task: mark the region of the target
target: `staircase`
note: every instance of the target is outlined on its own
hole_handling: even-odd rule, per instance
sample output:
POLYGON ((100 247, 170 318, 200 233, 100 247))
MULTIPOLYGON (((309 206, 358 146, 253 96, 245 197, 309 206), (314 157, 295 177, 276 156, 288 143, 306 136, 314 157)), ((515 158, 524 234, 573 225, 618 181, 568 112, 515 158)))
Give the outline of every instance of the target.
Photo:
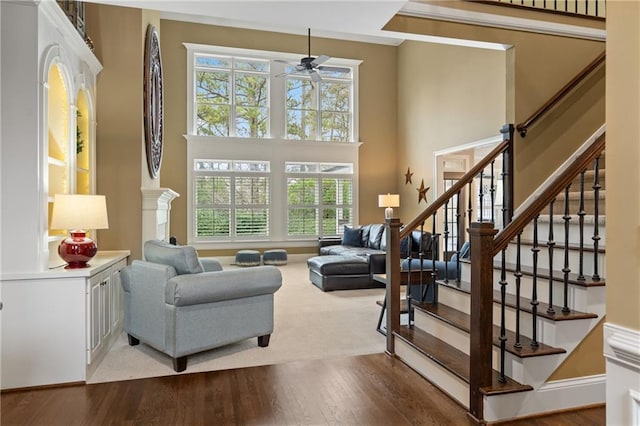
MULTIPOLYGON (((471 261, 462 261, 458 279, 429 281, 425 285, 437 285, 437 302, 409 302, 410 315, 406 326, 393 319, 401 312, 391 302, 394 285, 387 286, 387 331, 387 351, 393 354, 469 409, 471 416, 480 421, 492 422, 604 402, 604 378, 593 377, 548 382, 549 378, 605 316, 605 279, 604 262, 605 246, 603 206, 604 196, 604 125, 581 149, 572 165, 567 164, 515 213, 511 222, 496 237, 492 222, 471 223, 471 261)), ((395 218, 388 221, 391 241, 404 237, 395 218)), ((387 271, 392 281, 395 273, 393 248, 388 257, 387 271)), ((457 189, 451 194, 445 193, 441 198, 455 196, 457 189)), ((421 272, 431 277, 430 269, 421 272)), ((489 165, 494 159, 488 158, 484 162, 489 165)), ((443 232, 446 241, 448 230, 443 232)))

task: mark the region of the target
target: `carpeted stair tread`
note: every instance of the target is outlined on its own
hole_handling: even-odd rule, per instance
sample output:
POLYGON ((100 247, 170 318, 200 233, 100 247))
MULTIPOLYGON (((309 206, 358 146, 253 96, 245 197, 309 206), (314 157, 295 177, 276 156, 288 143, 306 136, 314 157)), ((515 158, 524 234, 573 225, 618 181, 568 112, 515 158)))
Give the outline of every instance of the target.
MULTIPOLYGON (((470 325, 471 319, 469 315, 460 311, 443 304, 414 302, 415 308, 459 329, 466 333, 470 333, 470 325)), ((520 335, 520 341, 521 347, 518 348, 513 346, 516 340, 516 334, 510 330, 506 330, 505 335, 507 342, 505 349, 509 352, 521 358, 554 354, 565 353, 566 350, 539 343, 536 347, 531 347, 531 339, 525 336, 520 335)), ((500 348, 500 326, 493 325, 493 345, 500 348)))
MULTIPOLYGON (((401 326, 398 332, 394 332, 395 336, 414 348, 422 354, 441 366, 445 369, 465 382, 469 384, 470 368, 470 363, 469 356, 443 341, 421 330, 407 326, 401 326)), ((521 384, 507 377, 505 383, 499 382, 499 373, 492 369, 492 385, 480 390, 487 395, 493 395, 526 391, 533 390, 531 386, 521 384)))

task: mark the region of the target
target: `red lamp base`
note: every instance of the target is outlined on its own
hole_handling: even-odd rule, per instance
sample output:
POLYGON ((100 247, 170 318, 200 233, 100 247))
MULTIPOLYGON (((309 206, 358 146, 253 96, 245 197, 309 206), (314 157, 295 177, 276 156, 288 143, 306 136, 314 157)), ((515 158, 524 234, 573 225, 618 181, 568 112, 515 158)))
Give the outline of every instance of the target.
POLYGON ((86 263, 93 258, 97 252, 97 246, 93 240, 86 237, 85 231, 79 230, 70 231, 71 236, 63 240, 58 247, 58 254, 68 265, 64 268, 68 269, 85 268, 91 266, 86 263))

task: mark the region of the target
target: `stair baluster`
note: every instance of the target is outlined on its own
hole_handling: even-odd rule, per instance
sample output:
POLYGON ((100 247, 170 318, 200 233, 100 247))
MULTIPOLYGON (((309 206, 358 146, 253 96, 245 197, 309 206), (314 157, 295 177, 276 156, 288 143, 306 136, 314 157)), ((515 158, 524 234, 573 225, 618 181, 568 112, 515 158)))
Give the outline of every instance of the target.
POLYGON ((479 176, 479 221, 482 222, 484 221, 484 197, 485 193, 484 182, 484 169, 480 171, 479 176))
POLYGON ((569 273, 572 271, 569 267, 569 233, 571 217, 569 213, 569 193, 571 184, 565 188, 564 201, 564 214, 563 218, 564 222, 564 266, 562 270, 564 275, 563 280, 563 284, 564 296, 562 312, 566 313, 570 312, 568 305, 569 273))
POLYGON ((435 286, 436 286, 437 271, 436 270, 436 258, 438 257, 438 253, 434 253, 433 248, 435 247, 435 243, 437 236, 436 229, 437 210, 433 212, 432 219, 431 248, 431 257, 432 261, 431 270, 431 279, 427 286, 434 286, 432 294, 434 295, 434 299, 435 301, 436 290, 435 286))
POLYGON ((461 278, 460 251, 461 243, 461 237, 462 233, 460 232, 461 226, 461 191, 456 192, 456 227, 457 231, 456 258, 456 282, 460 284, 461 278))
POLYGON ((496 188, 494 176, 494 170, 495 160, 493 160, 492 162, 491 160, 490 171, 490 188, 489 190, 490 194, 491 208, 491 218, 490 222, 495 224, 495 196, 496 188))
POLYGON ((549 266, 549 277, 548 279, 549 287, 548 304, 547 313, 552 314, 556 313, 553 307, 553 273, 554 269, 553 260, 553 255, 555 246, 554 233, 554 208, 555 198, 549 203, 549 234, 547 244, 548 248, 549 266))
POLYGON ((533 246, 531 249, 533 256, 532 265, 533 263, 532 290, 532 294, 530 303, 532 307, 532 333, 530 346, 534 347, 538 347, 537 336, 537 307, 539 303, 537 297, 537 278, 538 274, 537 270, 538 260, 538 253, 540 250, 538 246, 538 223, 539 215, 536 215, 534 219, 533 242, 533 246))
POLYGON ((521 280, 523 274, 521 270, 521 242, 522 230, 517 235, 516 269, 514 275, 516 279, 515 283, 516 285, 516 304, 515 333, 516 335, 515 340, 514 347, 521 348, 522 346, 520 342, 520 320, 521 308, 520 310, 521 280))
POLYGON ((500 309, 501 313, 500 324, 500 335, 499 339, 500 343, 500 361, 499 382, 506 383, 505 370, 505 363, 506 341, 507 340, 505 323, 506 323, 505 313, 506 307, 506 288, 507 284, 506 275, 506 248, 502 250, 501 261, 501 274, 499 283, 501 295, 501 304, 500 309))
MULTIPOLYGON (((444 246, 443 253, 445 261, 448 259, 448 247, 449 229, 448 225, 449 219, 448 221, 449 216, 448 211, 449 213, 449 200, 447 200, 444 205, 444 216, 445 216, 443 233, 444 239, 444 246)), ((449 263, 445 262, 444 266, 444 282, 448 282, 448 264, 449 263)))
POLYGON ((599 167, 600 155, 594 161, 594 182, 593 186, 594 194, 594 234, 592 238, 593 239, 594 255, 594 272, 592 276, 593 281, 597 281, 601 279, 598 273, 598 252, 600 236, 599 233, 599 192, 601 188, 599 181, 599 167))
POLYGON ((584 217, 586 213, 584 209, 584 187, 585 171, 581 171, 580 178, 579 208, 579 210, 577 214, 579 218, 579 263, 578 280, 585 281, 584 272, 584 217))
POLYGON ((469 223, 470 224, 473 220, 472 215, 473 211, 472 204, 472 194, 473 194, 472 190, 472 186, 473 182, 471 180, 468 185, 468 199, 467 216, 469 223))

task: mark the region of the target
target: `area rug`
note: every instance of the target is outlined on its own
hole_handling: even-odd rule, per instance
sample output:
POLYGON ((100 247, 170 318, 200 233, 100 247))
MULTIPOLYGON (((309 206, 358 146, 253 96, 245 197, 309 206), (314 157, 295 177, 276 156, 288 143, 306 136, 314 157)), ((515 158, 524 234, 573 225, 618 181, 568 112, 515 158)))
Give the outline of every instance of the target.
MULTIPOLYGON (((309 282, 305 256, 290 256, 289 264, 279 267, 283 277, 283 285, 275 295, 274 306, 274 330, 268 348, 257 347, 257 339, 251 339, 188 357, 187 370, 179 374, 173 370, 171 358, 143 344, 132 347, 128 345, 126 336, 123 332, 86 383, 95 383, 229 369, 315 359, 358 355, 385 352, 385 337, 375 330, 380 309, 376 302, 384 297, 384 288, 323 292, 309 282)), ((224 269, 237 268, 232 265, 224 265, 224 269)))

